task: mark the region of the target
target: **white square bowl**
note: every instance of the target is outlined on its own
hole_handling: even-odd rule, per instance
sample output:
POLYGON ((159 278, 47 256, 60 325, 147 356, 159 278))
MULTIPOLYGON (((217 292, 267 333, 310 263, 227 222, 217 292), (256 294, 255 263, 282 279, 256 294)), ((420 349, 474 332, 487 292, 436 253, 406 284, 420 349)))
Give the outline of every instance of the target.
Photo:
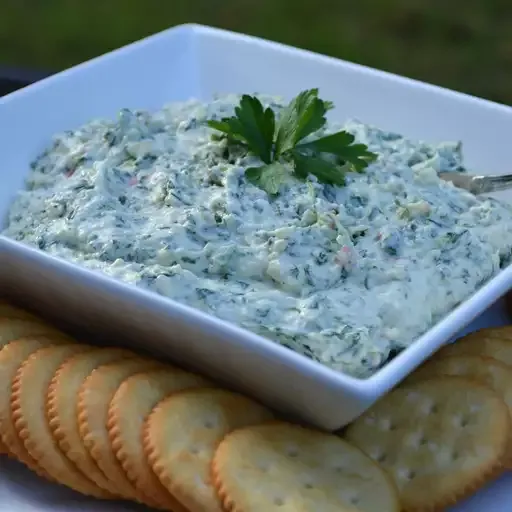
MULTIPOLYGON (((122 107, 155 109, 168 102, 196 97, 206 99, 217 93, 265 92, 289 97, 308 87, 320 87, 322 96, 334 102, 337 108, 331 115, 342 120, 350 116, 411 137, 430 141, 461 140, 464 144, 467 163, 485 173, 510 171, 509 140, 512 129, 512 109, 507 107, 371 69, 262 40, 197 25, 185 25, 171 29, 71 69, 0 99, 0 215, 3 219, 17 190, 21 188, 31 161, 49 143, 51 136, 97 117, 113 117, 122 107)), ((231 385, 319 427, 334 430, 355 418, 512 287, 512 266, 505 270, 368 380, 359 380, 336 372, 265 339, 190 308, 57 259, 0 236, 0 286, 19 297, 31 297, 32 305, 41 312, 70 319, 77 325, 94 327, 111 336, 121 336, 136 346, 147 348, 224 380, 231 385)))

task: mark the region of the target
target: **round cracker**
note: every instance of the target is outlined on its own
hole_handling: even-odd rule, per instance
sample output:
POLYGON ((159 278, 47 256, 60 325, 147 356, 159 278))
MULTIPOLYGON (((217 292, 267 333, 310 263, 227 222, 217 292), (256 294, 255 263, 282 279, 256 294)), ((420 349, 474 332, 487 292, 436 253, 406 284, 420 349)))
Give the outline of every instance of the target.
POLYGON ((498 393, 503 399, 509 408, 512 418, 512 367, 490 357, 467 355, 460 356, 446 356, 441 359, 431 360, 426 363, 410 375, 405 381, 405 385, 411 384, 425 380, 429 380, 437 376, 454 376, 463 377, 474 380, 489 387, 498 393))
POLYGON ((0 434, 2 441, 2 446, 9 455, 18 459, 38 474, 50 480, 53 480, 37 463, 26 450, 15 429, 11 411, 11 404, 12 382, 19 368, 30 355, 41 348, 64 343, 62 339, 52 337, 36 336, 38 337, 24 338, 10 342, 0 350, 0 434))
POLYGON ((117 494, 117 489, 104 475, 100 470, 83 445, 79 432, 77 412, 77 406, 78 394, 81 386, 89 375, 97 368, 105 364, 124 359, 136 357, 134 353, 127 350, 115 348, 100 348, 76 355, 64 362, 56 372, 48 388, 47 408, 48 422, 53 436, 62 451, 78 468, 82 472, 99 487, 113 494, 117 494))
MULTIPOLYGON (((429 361, 415 371, 406 379, 405 384, 410 384, 435 377, 440 375, 465 377, 476 381, 491 388, 499 394, 508 406, 511 417, 512 419, 512 367, 500 362, 495 359, 488 357, 465 355, 460 356, 449 356, 429 361)), ((512 434, 509 451, 509 466, 512 465, 512 434)))
POLYGON ((400 512, 400 504, 397 490, 393 481, 383 470, 361 451, 337 436, 282 422, 253 426, 236 430, 225 437, 216 450, 212 466, 213 481, 226 512, 294 512, 298 510, 306 512, 353 512, 361 510, 367 512, 400 512))
POLYGON ((512 327, 510 326, 481 329, 469 334, 443 347, 434 355, 434 359, 445 358, 443 357, 454 356, 471 355, 491 357, 505 364, 512 366, 512 327))
POLYGON ((143 436, 144 449, 151 466, 163 485, 174 496, 191 512, 223 512, 210 478, 210 467, 216 447, 226 434, 244 426, 259 424, 273 419, 272 413, 261 405, 241 395, 220 389, 208 388, 177 393, 165 399, 153 410, 146 423, 143 436))
POLYGON ((66 339, 70 344, 74 341, 69 337, 48 324, 38 321, 32 321, 21 319, 14 319, 0 318, 0 349, 10 342, 21 338, 37 336, 39 335, 48 337, 50 336, 61 339, 66 339))
POLYGON ((432 380, 427 380, 395 389, 348 427, 345 434, 346 438, 389 471, 397 483, 404 512, 429 512, 442 510, 469 495, 503 471, 508 451, 511 422, 507 406, 498 394, 486 386, 460 377, 439 376, 432 380))
POLYGON ((32 321, 36 321, 39 319, 35 315, 21 308, 15 306, 9 303, 4 301, 0 301, 0 317, 12 319, 19 319, 32 321))
POLYGON ((42 468, 58 482, 84 494, 102 498, 112 498, 111 494, 105 492, 81 473, 67 458, 61 451, 53 438, 46 416, 46 403, 48 387, 56 371, 65 360, 81 352, 91 350, 91 346, 73 344, 59 346, 45 347, 32 354, 18 370, 13 381, 11 403, 12 414, 16 430, 26 449, 42 468))
POLYGON ((161 367, 160 363, 139 357, 105 365, 98 368, 86 379, 80 388, 78 396, 78 418, 79 432, 83 445, 104 475, 116 489, 118 494, 125 498, 135 500, 142 503, 147 502, 146 496, 142 495, 128 479, 112 449, 107 426, 109 405, 116 391, 124 380, 134 374, 161 367))
POLYGON ((211 387, 211 383, 203 377, 175 368, 165 368, 133 375, 124 381, 119 387, 110 403, 108 427, 112 448, 125 472, 128 478, 140 492, 156 501, 165 510, 186 511, 160 482, 147 462, 141 441, 142 429, 145 421, 154 407, 166 397, 173 393, 194 388, 211 387))

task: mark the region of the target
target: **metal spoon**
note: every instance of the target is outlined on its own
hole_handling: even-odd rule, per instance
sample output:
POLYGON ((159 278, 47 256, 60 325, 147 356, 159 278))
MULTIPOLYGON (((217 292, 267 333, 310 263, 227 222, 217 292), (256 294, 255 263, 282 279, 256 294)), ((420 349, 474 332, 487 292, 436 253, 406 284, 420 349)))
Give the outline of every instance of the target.
POLYGON ((493 192, 512 188, 512 174, 500 175, 474 175, 457 172, 442 172, 438 174, 442 180, 450 182, 455 186, 459 188, 464 189, 476 195, 480 194, 493 192))

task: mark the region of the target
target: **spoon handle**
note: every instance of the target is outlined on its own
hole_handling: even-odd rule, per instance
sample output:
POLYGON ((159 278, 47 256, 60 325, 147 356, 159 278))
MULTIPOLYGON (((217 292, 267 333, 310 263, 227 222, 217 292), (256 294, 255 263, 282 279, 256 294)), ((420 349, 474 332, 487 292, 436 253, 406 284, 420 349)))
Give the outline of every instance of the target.
POLYGON ((457 172, 442 172, 438 174, 442 180, 451 182, 455 186, 466 190, 476 195, 480 194, 493 192, 512 188, 512 174, 500 175, 479 175, 481 176, 457 172))

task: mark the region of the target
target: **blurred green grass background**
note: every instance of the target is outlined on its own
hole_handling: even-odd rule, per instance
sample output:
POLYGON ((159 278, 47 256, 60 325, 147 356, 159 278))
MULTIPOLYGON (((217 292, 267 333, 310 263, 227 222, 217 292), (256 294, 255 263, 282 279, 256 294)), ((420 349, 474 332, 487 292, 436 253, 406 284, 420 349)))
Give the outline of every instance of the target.
POLYGON ((0 0, 0 64, 33 67, 48 70, 60 70, 173 25, 188 22, 198 22, 247 33, 301 47, 434 83, 512 105, 512 0, 213 0, 0 0))

